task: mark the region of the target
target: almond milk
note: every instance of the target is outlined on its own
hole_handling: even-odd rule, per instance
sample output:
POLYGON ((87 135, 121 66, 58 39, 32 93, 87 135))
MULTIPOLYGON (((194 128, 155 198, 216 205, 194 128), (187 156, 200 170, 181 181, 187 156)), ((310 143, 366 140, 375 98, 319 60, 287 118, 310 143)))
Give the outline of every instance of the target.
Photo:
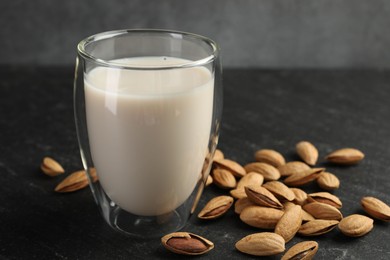
MULTIPOLYGON (((123 209, 136 215, 153 216, 169 212, 180 206, 192 193, 198 181, 207 150, 211 128, 213 108, 214 76, 208 69, 201 67, 194 67, 182 69, 135 70, 101 67, 96 67, 85 75, 85 91, 87 122, 89 140, 92 157, 101 185, 110 199, 123 209)), ((118 63, 149 67, 188 63, 188 60, 166 57, 142 57, 114 61, 118 63)))

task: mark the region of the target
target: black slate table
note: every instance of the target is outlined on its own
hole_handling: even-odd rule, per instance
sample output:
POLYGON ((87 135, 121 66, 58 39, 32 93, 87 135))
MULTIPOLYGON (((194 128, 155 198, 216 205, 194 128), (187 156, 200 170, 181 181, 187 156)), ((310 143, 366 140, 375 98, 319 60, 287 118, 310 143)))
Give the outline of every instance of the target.
MULTIPOLYGON (((44 156, 52 156, 62 163, 68 173, 80 169, 81 165, 73 121, 72 94, 73 67, 4 67, 0 69, 0 224, 0 259, 184 259, 165 250, 160 244, 159 239, 139 240, 122 236, 111 229, 99 214, 89 189, 69 194, 58 194, 53 192, 54 187, 64 177, 50 178, 41 173, 39 166, 44 156)), ((305 70, 281 71, 249 70, 226 70, 224 74, 224 105, 223 122, 219 148, 223 150, 226 156, 243 164, 252 161, 254 151, 261 148, 275 149, 283 153, 287 160, 297 160, 293 147, 300 140, 309 140, 318 147, 321 158, 334 149, 345 147, 355 147, 364 151, 366 157, 360 165, 349 167, 340 167, 324 164, 322 158, 319 163, 341 179, 341 188, 334 192, 344 203, 342 211, 345 216, 354 213, 363 213, 359 203, 361 196, 375 196, 390 204, 390 71, 317 71, 305 70)), ((390 259, 390 225, 376 220, 374 228, 368 235, 358 239, 345 237, 336 229, 322 237, 310 238, 319 242, 320 246, 316 259, 390 259)), ((248 234, 262 231, 245 225, 232 210, 225 217, 214 221, 202 222, 193 216, 184 230, 202 235, 215 243, 215 249, 200 258, 211 259, 231 259, 252 258, 235 251, 234 243, 248 234)), ((206 190, 200 202, 201 207, 214 196, 227 193, 211 185, 206 190)), ((297 237, 287 244, 287 248, 305 238, 297 237)), ((309 192, 318 190, 316 184, 304 188, 309 192)), ((280 259, 279 255, 267 259, 280 259)))

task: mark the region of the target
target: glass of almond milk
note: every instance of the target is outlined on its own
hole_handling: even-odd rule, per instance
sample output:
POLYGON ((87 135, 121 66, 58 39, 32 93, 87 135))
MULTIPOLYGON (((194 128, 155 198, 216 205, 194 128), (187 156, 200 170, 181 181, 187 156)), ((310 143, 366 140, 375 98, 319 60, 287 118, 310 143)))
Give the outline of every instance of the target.
POLYGON ((87 38, 79 43, 75 74, 74 95, 75 119, 82 161, 90 180, 90 188, 105 220, 112 228, 126 234, 141 237, 158 236, 181 229, 194 211, 202 192, 210 170, 212 158, 217 145, 222 108, 222 98, 221 69, 217 45, 210 39, 190 33, 161 30, 121 30, 101 33, 87 38), (95 171, 99 180, 93 183, 91 175, 95 171))

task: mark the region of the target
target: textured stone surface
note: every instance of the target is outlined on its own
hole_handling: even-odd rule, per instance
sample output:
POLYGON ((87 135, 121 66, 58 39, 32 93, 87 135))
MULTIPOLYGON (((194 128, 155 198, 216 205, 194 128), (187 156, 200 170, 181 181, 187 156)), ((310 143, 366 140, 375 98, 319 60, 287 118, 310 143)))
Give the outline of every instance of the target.
POLYGON ((72 0, 60 1, 38 0, 1 0, 0 5, 0 63, 29 64, 73 64, 77 42, 90 35, 107 30, 130 28, 162 28, 188 31, 208 36, 216 40, 222 48, 224 66, 236 67, 311 68, 390 67, 390 53, 388 49, 390 38, 388 31, 390 24, 390 2, 385 0, 368 1, 364 0, 339 0, 335 1, 321 0, 312 1, 292 0, 287 1, 279 0, 199 0, 195 1, 189 0, 133 0, 129 1, 117 0, 72 0))
MULTIPOLYGON (((39 165, 43 156, 50 155, 57 159, 68 172, 79 169, 81 165, 76 139, 72 107, 72 87, 73 67, 56 68, 0 67, 0 174, 1 178, 0 199, 0 259, 183 259, 166 251, 161 245, 159 239, 141 240, 124 237, 111 230, 100 215, 88 188, 71 194, 57 194, 52 191, 62 177, 51 179, 40 172, 39 165)), ((344 202, 342 211, 345 216, 354 213, 364 214, 360 207, 360 198, 364 196, 375 196, 390 204, 389 150, 390 144, 390 112, 389 71, 292 71, 226 70, 224 75, 225 91, 225 105, 220 145, 226 156, 244 164, 251 161, 253 153, 259 148, 271 148, 282 152, 288 161, 298 159, 294 152, 295 143, 303 139, 309 140, 319 148, 321 167, 324 155, 334 149, 352 145, 365 152, 366 157, 360 165, 349 167, 324 166, 341 179, 341 188, 334 193, 344 202)), ((222 190, 210 185, 206 190, 197 210, 184 230, 204 236, 215 243, 215 249, 200 259, 240 259, 245 257, 234 249, 234 243, 246 235, 260 231, 242 223, 232 209, 223 218, 208 222, 202 222, 194 217, 212 196, 227 194, 222 190)), ((376 221, 372 232, 359 239, 345 237, 336 229, 324 236, 314 239, 320 243, 317 259, 390 259, 388 243, 390 239, 390 224, 376 221)), ((304 188, 310 193, 319 189, 314 184, 304 188)), ((297 237, 287 244, 287 248, 305 238, 297 237)), ((268 259, 281 259, 277 256, 268 259)))

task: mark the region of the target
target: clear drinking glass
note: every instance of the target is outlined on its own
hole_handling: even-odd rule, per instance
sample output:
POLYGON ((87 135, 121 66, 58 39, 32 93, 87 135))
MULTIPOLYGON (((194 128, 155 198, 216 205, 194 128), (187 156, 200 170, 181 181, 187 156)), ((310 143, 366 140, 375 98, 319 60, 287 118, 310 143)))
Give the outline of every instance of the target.
POLYGON ((74 89, 74 99, 75 119, 82 161, 88 175, 91 190, 105 220, 111 227, 123 233, 142 237, 159 236, 182 228, 195 209, 202 192, 210 170, 212 158, 218 141, 222 104, 221 68, 217 45, 211 40, 201 36, 184 32, 157 30, 121 30, 102 33, 83 39, 78 45, 74 89))

